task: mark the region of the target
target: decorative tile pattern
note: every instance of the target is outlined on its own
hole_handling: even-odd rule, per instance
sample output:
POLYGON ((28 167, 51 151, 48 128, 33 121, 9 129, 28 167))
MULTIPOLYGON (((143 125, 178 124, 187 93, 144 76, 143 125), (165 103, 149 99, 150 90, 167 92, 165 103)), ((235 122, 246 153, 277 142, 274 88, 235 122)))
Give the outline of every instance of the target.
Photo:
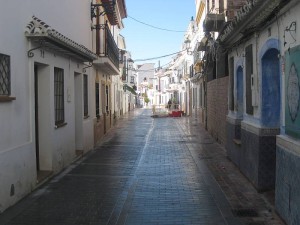
POLYGON ((242 145, 240 163, 240 168, 243 173, 247 176, 259 191, 271 189, 275 188, 275 175, 276 153, 276 136, 259 136, 248 131, 242 130, 241 141, 242 141, 242 145))
POLYGON ((276 208, 281 217, 287 222, 287 224, 293 225, 300 224, 300 179, 300 156, 292 153, 278 146, 277 147, 276 175, 276 199, 275 204, 276 202, 276 208))

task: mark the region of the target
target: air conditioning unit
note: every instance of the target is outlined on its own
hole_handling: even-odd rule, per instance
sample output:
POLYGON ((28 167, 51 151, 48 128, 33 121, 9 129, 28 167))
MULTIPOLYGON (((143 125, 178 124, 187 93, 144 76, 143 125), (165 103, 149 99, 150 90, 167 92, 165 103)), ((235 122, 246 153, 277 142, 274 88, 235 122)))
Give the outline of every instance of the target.
POLYGON ((205 18, 203 24, 204 32, 216 32, 220 30, 224 25, 225 21, 225 17, 224 13, 219 14, 209 13, 208 13, 205 18))

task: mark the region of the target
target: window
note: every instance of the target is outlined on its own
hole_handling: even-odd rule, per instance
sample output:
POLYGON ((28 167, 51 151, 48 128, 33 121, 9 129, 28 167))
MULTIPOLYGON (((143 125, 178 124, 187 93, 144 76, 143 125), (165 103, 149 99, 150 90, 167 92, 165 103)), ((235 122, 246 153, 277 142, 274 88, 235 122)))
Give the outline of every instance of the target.
POLYGON ((0 95, 8 96, 11 94, 10 81, 10 56, 2 54, 0 54, 0 95))
POLYGON ((84 117, 88 117, 88 77, 87 75, 83 75, 83 88, 84 100, 83 98, 84 102, 84 117))
POLYGON ((96 105, 95 103, 96 107, 96 117, 99 117, 100 115, 100 95, 99 97, 100 91, 100 87, 99 83, 96 83, 95 86, 95 95, 96 105))
POLYGON ((105 84, 102 84, 101 87, 101 91, 100 89, 101 93, 101 103, 102 113, 105 114, 106 114, 106 98, 105 100, 106 93, 105 95, 106 91, 105 84))
POLYGON ((59 68, 54 68, 54 96, 55 114, 55 125, 63 125, 64 123, 65 118, 64 117, 64 70, 59 68))
POLYGON ((194 66, 192 66, 194 65, 190 66, 190 77, 193 77, 194 75, 194 66))
POLYGON ((109 113, 109 88, 107 84, 106 87, 106 112, 109 113))
POLYGON ((246 113, 252 115, 253 115, 252 97, 251 82, 251 77, 253 73, 253 59, 252 44, 248 46, 247 46, 245 50, 246 69, 246 113))
POLYGON ((202 107, 203 107, 203 106, 202 97, 203 99, 202 92, 202 84, 203 86, 202 82, 200 85, 199 92, 199 106, 202 107))
POLYGON ((131 76, 131 80, 130 83, 134 83, 134 76, 131 76))

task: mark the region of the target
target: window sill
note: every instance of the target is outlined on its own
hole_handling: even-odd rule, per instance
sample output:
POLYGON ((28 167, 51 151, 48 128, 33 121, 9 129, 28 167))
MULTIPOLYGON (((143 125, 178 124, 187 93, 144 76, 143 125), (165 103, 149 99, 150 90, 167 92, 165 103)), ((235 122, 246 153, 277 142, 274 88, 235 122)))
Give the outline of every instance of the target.
POLYGON ((84 119, 86 119, 90 117, 91 116, 88 115, 84 116, 84 119))
POLYGON ((66 121, 65 123, 62 123, 55 125, 55 129, 57 129, 63 127, 67 125, 66 121))
POLYGON ((15 98, 17 97, 6 96, 0 96, 0 102, 9 102, 17 99, 15 98))
POLYGON ((233 139, 233 141, 235 144, 240 146, 242 144, 241 139, 233 139))

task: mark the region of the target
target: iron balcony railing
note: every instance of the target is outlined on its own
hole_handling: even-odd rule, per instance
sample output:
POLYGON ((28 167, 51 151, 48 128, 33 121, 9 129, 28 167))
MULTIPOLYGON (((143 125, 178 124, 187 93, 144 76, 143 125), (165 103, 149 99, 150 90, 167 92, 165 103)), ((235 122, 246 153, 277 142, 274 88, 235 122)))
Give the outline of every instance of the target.
POLYGON ((107 24, 102 24, 97 26, 99 26, 98 30, 99 28, 100 32, 100 37, 99 46, 96 50, 96 54, 100 57, 108 57, 117 69, 118 67, 119 69, 119 49, 107 24))

